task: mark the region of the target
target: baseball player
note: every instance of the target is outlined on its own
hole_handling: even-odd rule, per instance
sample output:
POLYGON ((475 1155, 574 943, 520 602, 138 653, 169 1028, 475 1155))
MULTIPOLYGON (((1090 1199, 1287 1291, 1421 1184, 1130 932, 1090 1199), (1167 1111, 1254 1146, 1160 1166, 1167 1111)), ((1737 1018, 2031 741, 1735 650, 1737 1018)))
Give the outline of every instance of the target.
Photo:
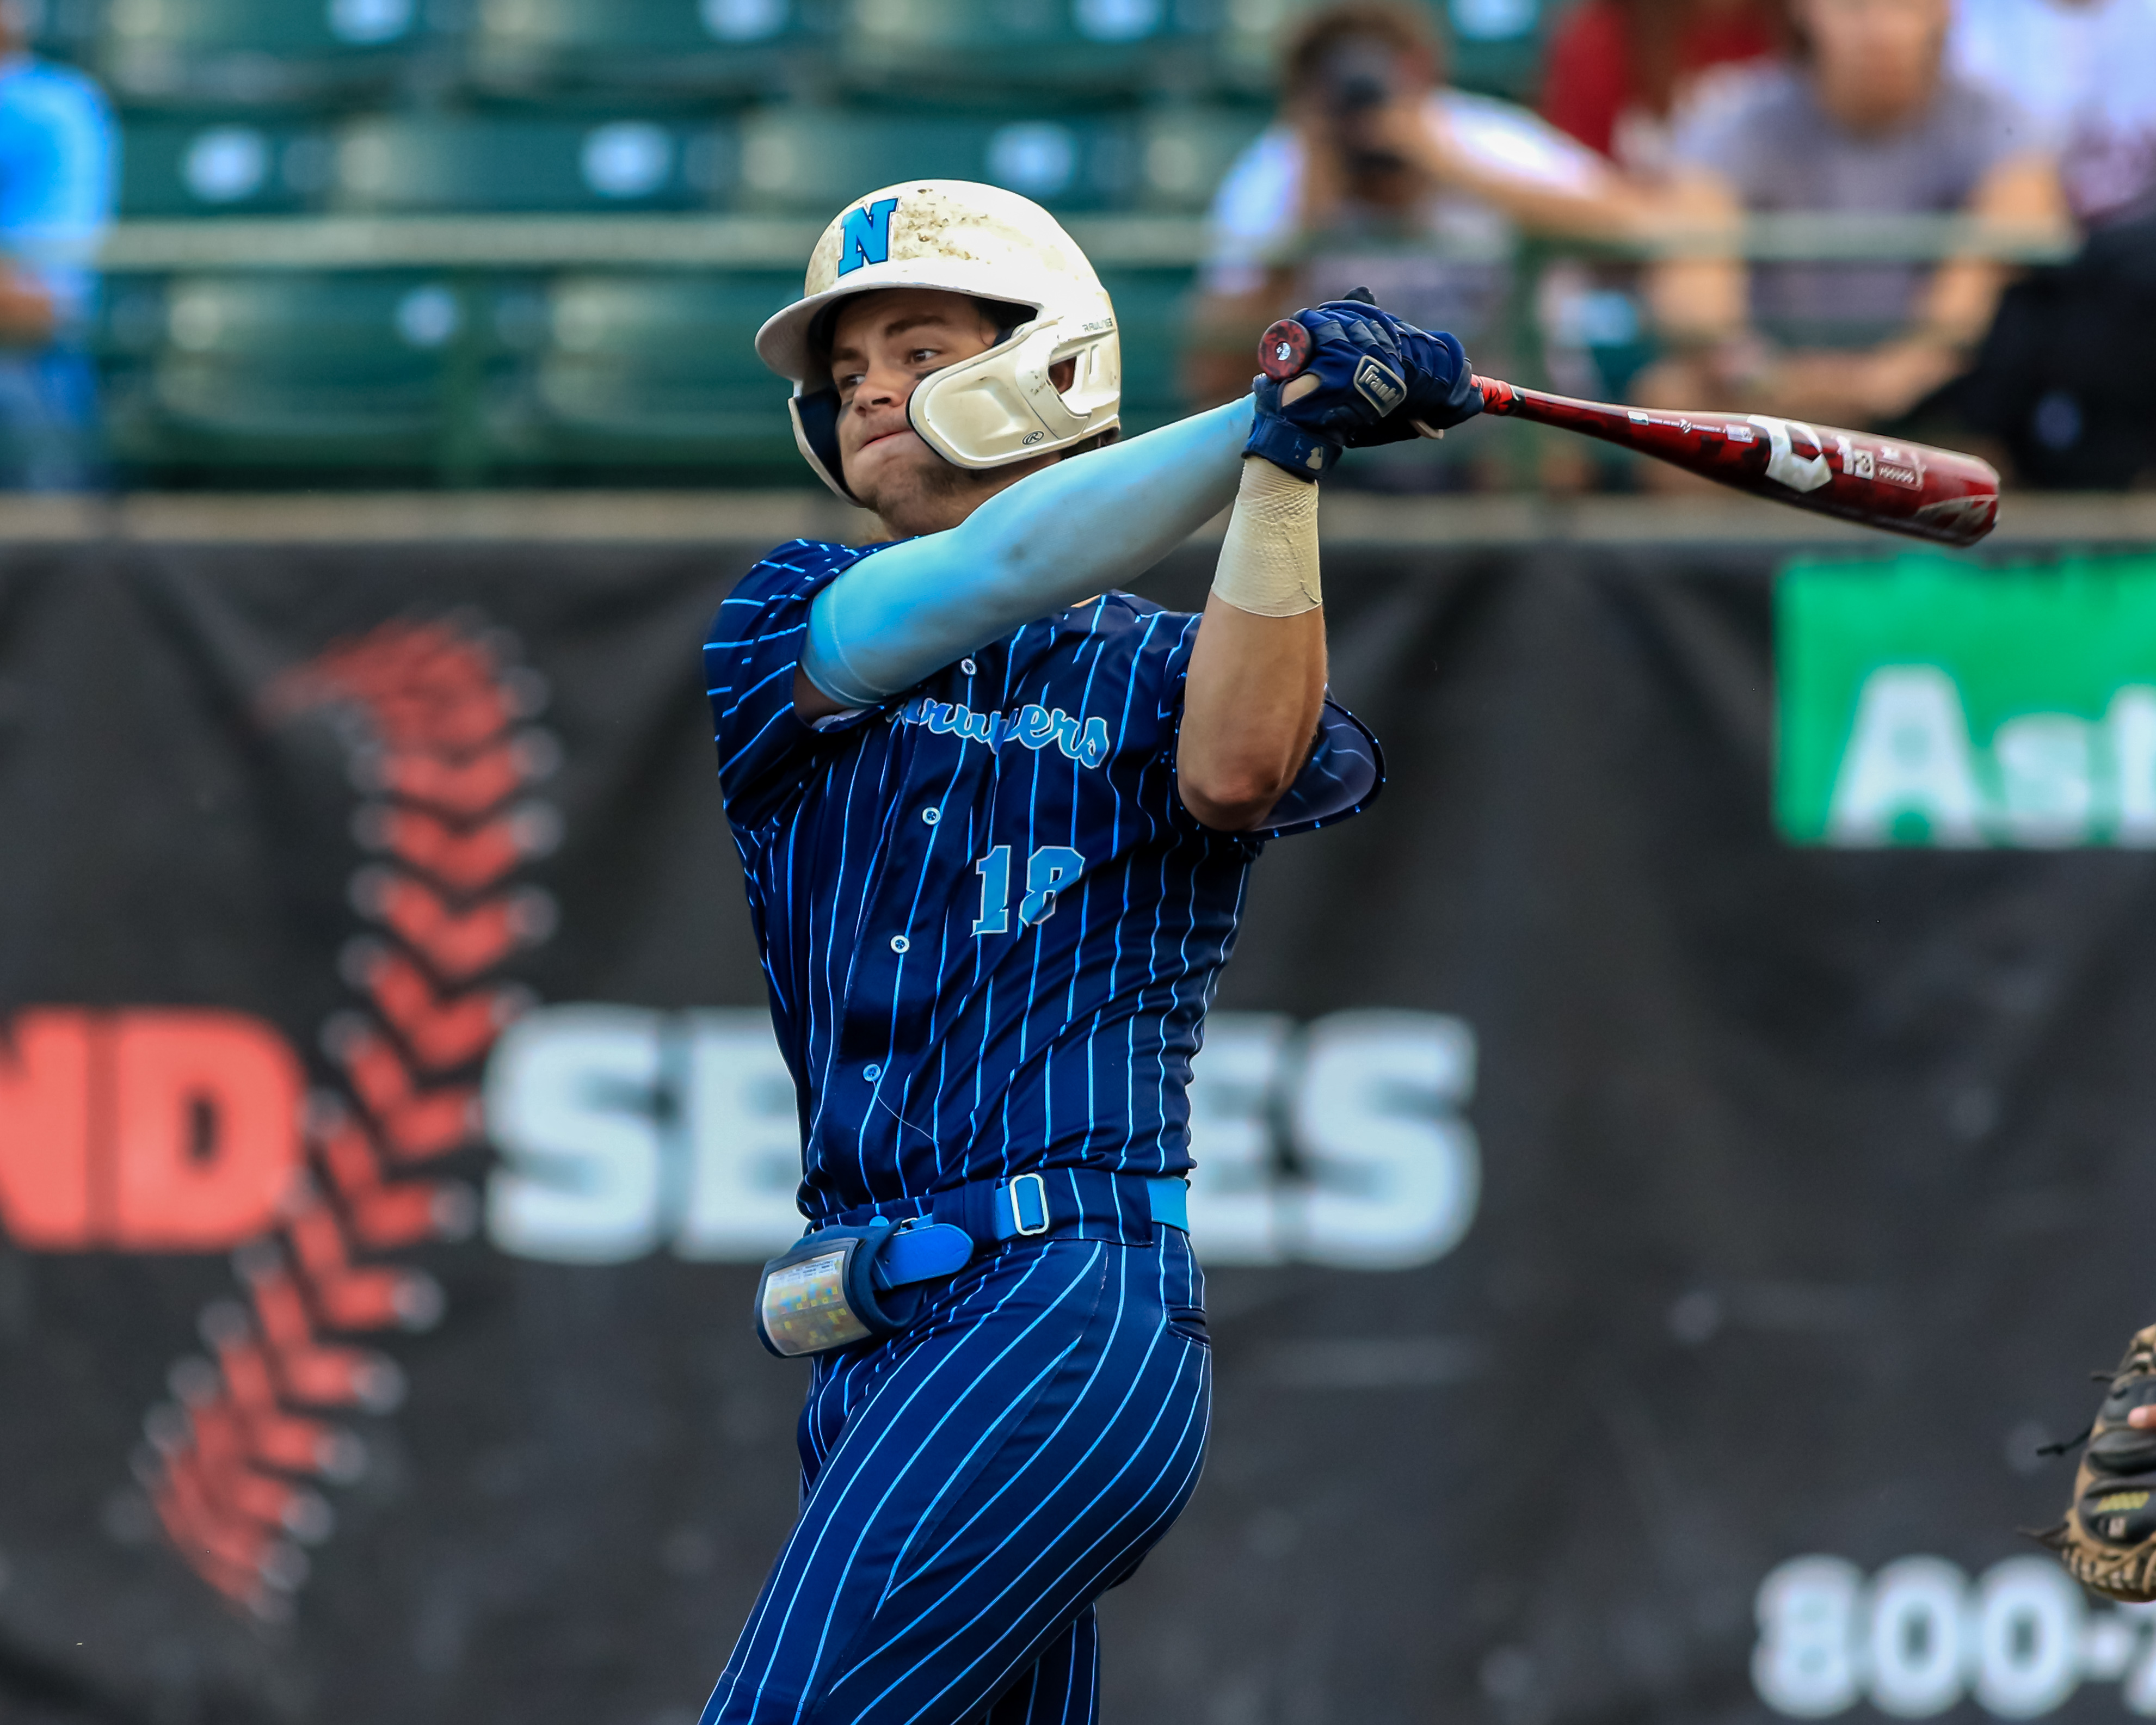
POLYGON ((1096 1599, 1132 1573, 1185 1504, 1205 1449, 1210 1382, 1201 1277, 1186 1233, 1188 1067, 1262 842, 1354 814, 1382 783, 1375 739, 1327 696, 1316 525, 1317 482, 1347 447, 1440 429, 1479 408, 1460 347, 1352 302, 1304 312, 1316 348, 1302 376, 1142 437, 1116 443, 1120 366, 1113 310, 1084 255, 1046 212, 1008 192, 961 182, 909 182, 868 194, 829 225, 809 260, 804 295, 759 331, 759 355, 792 382, 798 444, 827 485, 881 518, 889 543, 784 545, 757 564, 718 610, 705 650, 724 802, 742 857, 777 1030, 798 1091, 808 1235, 764 1270, 756 1318, 768 1348, 814 1362, 800 1430, 803 1511, 702 1716, 716 1722, 1085 1722, 1095 1717, 1096 1599), (1231 502, 1235 509, 1204 616, 1173 614, 1119 591, 1231 502))

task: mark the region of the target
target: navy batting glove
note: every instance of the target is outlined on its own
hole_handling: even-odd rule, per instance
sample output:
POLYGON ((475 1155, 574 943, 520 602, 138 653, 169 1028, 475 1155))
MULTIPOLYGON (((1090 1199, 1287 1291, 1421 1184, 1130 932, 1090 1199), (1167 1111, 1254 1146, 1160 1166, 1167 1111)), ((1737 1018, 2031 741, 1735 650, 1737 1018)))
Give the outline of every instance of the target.
POLYGON ((1406 372, 1409 398, 1373 425, 1348 434, 1348 449, 1373 449, 1379 444, 1393 444, 1423 435, 1422 426, 1437 432, 1474 418, 1482 408, 1481 391, 1475 388, 1475 367, 1471 367, 1459 337, 1439 329, 1435 335, 1416 328, 1405 320, 1378 313, 1391 324, 1391 335, 1406 372))
POLYGON ((1255 420, 1244 453, 1260 456, 1298 477, 1314 481, 1336 465, 1344 448, 1358 441, 1358 434, 1370 432, 1409 398, 1406 367, 1387 316, 1360 303, 1339 300, 1295 314, 1312 338, 1312 352, 1304 369, 1283 383, 1262 375, 1255 379, 1255 420))
POLYGON ((1405 402, 1375 424, 1348 434, 1346 445, 1360 449, 1406 440, 1428 432, 1437 433, 1469 419, 1483 411, 1484 401, 1460 342, 1449 332, 1428 333, 1401 320, 1390 319, 1392 336, 1404 364, 1405 402))

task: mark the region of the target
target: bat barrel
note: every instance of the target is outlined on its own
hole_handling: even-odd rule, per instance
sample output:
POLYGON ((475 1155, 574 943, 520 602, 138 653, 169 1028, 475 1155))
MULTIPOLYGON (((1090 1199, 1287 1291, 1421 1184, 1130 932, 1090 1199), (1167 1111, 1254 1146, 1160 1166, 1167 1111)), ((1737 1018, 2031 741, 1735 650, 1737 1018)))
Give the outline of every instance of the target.
POLYGON ((1922 444, 1768 415, 1666 412, 1584 401, 1522 388, 1502 380, 1476 377, 1487 413, 1555 426, 1643 452, 1755 496, 1957 547, 1974 544, 1990 531, 1996 520, 1999 482, 1996 470, 1975 457, 1922 444))

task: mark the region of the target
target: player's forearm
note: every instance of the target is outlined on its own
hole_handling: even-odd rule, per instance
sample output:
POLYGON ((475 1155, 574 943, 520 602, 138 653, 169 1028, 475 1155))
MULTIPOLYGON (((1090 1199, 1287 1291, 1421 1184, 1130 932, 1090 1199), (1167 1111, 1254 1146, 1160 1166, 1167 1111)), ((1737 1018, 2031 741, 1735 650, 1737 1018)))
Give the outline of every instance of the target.
MULTIPOLYGON (((1892 417, 1963 367, 1968 354, 1989 330, 2012 270, 1997 259, 1969 254, 1944 260, 1933 274, 1916 307, 1916 327, 1904 341, 1889 344, 1881 352, 1905 350, 1898 364, 1912 379, 1907 397, 1881 403, 1881 417, 1892 417), (1918 389, 1914 352, 1926 347, 1943 356, 1948 368, 1918 389)), ((2073 231, 2055 169, 2046 158, 2030 157, 2012 159, 1992 169, 1972 196, 1964 213, 2001 238, 2056 241, 2070 238, 2073 231)))
POLYGON ((1430 140, 1425 169, 1439 184, 1467 193, 1504 213, 1523 228, 1539 234, 1594 240, 1625 240, 1643 231, 1660 212, 1654 202, 1613 173, 1596 176, 1591 185, 1577 189, 1550 185, 1485 162, 1430 140))
POLYGON ((1178 744, 1178 793, 1186 809, 1203 824, 1223 832, 1242 832, 1262 826, 1308 760, 1322 706, 1326 678, 1326 638, 1322 609, 1283 619, 1254 616, 1226 603, 1215 594, 1209 598, 1194 648, 1178 744))
POLYGON ((1326 655, 1317 525, 1319 487, 1258 458, 1246 458, 1210 597, 1192 651, 1178 744, 1178 790, 1186 809, 1202 823, 1219 830, 1241 831, 1260 826, 1303 768, 1317 726, 1325 689, 1326 655))
POLYGON ((1648 300, 1659 334, 1682 346, 1728 339, 1742 330, 1748 321, 1748 277, 1735 251, 1744 212, 1733 187, 1719 177, 1693 170, 1681 175, 1670 191, 1667 213, 1675 228, 1686 238, 1686 249, 1656 265, 1647 275, 1648 300))
POLYGON ((909 687, 932 672, 1017 627, 1142 574, 1233 500, 1253 409, 1248 398, 1048 468, 988 500, 962 526, 882 551, 842 575, 815 602, 800 668, 817 689, 848 705, 869 706, 909 687))

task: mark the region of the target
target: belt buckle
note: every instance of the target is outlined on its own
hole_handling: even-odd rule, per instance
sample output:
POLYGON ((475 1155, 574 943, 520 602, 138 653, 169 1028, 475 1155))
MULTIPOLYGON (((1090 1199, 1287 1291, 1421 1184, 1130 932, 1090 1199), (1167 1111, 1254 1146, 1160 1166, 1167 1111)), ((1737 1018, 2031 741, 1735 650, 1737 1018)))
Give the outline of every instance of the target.
POLYGON ((1006 1183, 1017 1237, 1033 1237, 1045 1234, 1050 1230, 1051 1220, 1045 1178, 1040 1173, 1029 1173, 1014 1178, 1006 1183), (1040 1218, 1036 1225, 1028 1226, 1024 1208, 1019 1199, 1019 1188, 1025 1182, 1031 1182, 1040 1218))

